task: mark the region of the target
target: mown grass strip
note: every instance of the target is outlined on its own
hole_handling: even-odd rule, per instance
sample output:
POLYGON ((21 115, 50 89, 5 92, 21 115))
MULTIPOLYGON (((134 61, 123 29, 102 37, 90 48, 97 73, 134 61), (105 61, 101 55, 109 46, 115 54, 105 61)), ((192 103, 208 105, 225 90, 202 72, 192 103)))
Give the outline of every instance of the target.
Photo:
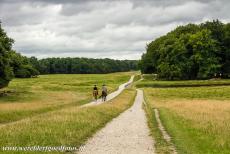
MULTIPOLYGON (((72 107, 67 108, 33 118, 29 120, 6 127, 0 129, 0 147, 7 146, 32 146, 36 145, 43 146, 62 146, 60 145, 79 147, 100 128, 104 127, 106 123, 116 117, 122 112, 129 108, 133 103, 136 93, 136 91, 132 89, 127 89, 117 97, 109 102, 101 105, 86 108, 72 107)), ((23 153, 31 153, 31 152, 20 152, 23 153)), ((9 153, 13 153, 11 150, 9 153)), ((19 151, 15 153, 20 153, 19 151)), ((37 152, 32 152, 33 154, 37 152)))
POLYGON ((230 80, 205 80, 183 81, 157 81, 143 80, 143 81, 138 83, 136 86, 139 88, 147 87, 158 88, 175 88, 192 87, 200 87, 223 86, 229 86, 230 84, 230 80))

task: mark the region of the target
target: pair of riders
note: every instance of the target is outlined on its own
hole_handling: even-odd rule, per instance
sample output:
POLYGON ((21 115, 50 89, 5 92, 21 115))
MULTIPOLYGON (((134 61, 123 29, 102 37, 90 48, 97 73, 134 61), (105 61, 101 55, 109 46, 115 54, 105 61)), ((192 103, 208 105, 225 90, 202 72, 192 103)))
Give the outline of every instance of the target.
MULTIPOLYGON (((101 97, 102 97, 102 101, 106 101, 107 93, 107 89, 105 85, 103 84, 102 88, 102 92, 101 97)), ((93 95, 96 101, 98 98, 98 89, 96 85, 94 85, 93 91, 93 95)))

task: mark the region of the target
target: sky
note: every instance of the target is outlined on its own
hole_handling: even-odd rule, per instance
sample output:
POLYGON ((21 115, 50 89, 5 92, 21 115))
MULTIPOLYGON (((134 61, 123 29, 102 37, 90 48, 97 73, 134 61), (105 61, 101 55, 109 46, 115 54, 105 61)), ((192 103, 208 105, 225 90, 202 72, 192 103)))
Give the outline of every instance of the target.
POLYGON ((189 23, 200 23, 209 20, 218 19, 225 23, 230 21, 230 0, 0 0, 0 19, 3 27, 9 36, 15 40, 13 49, 27 56, 35 56, 39 58, 54 57, 78 57, 101 58, 126 59, 140 59, 141 55, 145 52, 146 45, 155 39, 167 33, 180 25, 185 25, 189 23))

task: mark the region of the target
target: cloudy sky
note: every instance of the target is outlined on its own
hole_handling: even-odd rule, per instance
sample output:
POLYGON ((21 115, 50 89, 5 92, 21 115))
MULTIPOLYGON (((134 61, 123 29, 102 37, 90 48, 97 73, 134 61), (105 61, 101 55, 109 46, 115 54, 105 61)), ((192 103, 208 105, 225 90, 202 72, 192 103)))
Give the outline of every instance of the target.
POLYGON ((15 39, 14 49, 23 54, 29 56, 35 56, 39 58, 50 57, 82 57, 105 58, 105 57, 119 59, 139 59, 141 55, 145 50, 146 43, 170 31, 179 25, 183 25, 190 22, 197 23, 218 18, 224 22, 230 22, 230 0, 0 0, 0 18, 3 27, 11 38, 15 39))

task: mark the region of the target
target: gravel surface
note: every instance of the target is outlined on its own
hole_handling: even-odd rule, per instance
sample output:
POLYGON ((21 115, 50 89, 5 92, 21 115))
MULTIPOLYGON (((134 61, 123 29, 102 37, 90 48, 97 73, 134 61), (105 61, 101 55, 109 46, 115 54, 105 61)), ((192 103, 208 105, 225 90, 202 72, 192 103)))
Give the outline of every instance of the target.
MULTIPOLYGON (((117 90, 112 93, 109 94, 106 99, 106 102, 114 98, 119 95, 122 91, 132 83, 134 78, 134 74, 133 77, 132 75, 129 81, 125 83, 120 85, 117 90)), ((80 106, 82 107, 86 107, 94 105, 98 105, 104 103, 102 100, 103 99, 98 99, 97 101, 93 101, 87 104, 80 106)))
POLYGON ((148 135, 150 133, 149 129, 147 125, 147 121, 144 110, 142 109, 143 95, 143 91, 138 90, 138 92, 133 106, 114 119, 109 123, 101 130, 97 133, 90 139, 88 141, 85 145, 79 149, 83 150, 77 153, 84 154, 154 154, 154 146, 153 148, 154 143, 152 137, 148 135))

